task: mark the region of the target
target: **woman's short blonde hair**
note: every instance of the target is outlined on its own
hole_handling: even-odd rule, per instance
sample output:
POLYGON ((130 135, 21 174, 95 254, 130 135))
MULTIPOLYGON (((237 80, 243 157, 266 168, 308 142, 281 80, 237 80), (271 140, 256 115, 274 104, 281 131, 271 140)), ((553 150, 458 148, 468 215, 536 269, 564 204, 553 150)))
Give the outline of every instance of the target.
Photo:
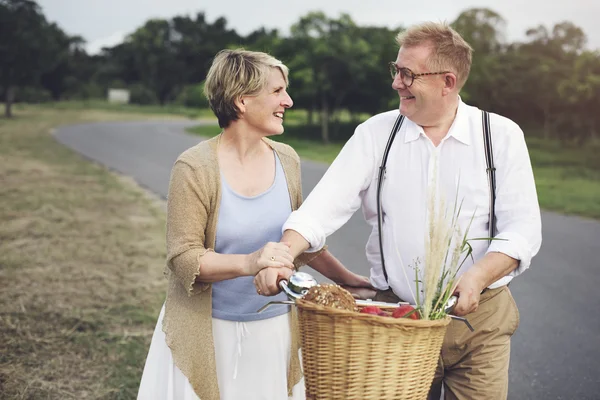
POLYGON ((449 70, 455 73, 457 77, 458 89, 462 88, 468 78, 471 66, 473 49, 455 30, 445 23, 426 22, 421 24, 415 25, 402 32, 397 35, 396 40, 400 47, 414 47, 424 45, 429 45, 432 49, 432 53, 427 62, 427 67, 433 72, 449 70))
POLYGON ((209 102, 210 107, 218 119, 219 125, 222 129, 228 127, 230 123, 238 119, 240 111, 234 101, 243 96, 250 96, 258 94, 266 85, 271 68, 278 68, 282 73, 287 86, 288 82, 288 69, 282 62, 263 52, 248 51, 241 49, 234 50, 221 50, 215 57, 206 78, 204 92, 209 102))

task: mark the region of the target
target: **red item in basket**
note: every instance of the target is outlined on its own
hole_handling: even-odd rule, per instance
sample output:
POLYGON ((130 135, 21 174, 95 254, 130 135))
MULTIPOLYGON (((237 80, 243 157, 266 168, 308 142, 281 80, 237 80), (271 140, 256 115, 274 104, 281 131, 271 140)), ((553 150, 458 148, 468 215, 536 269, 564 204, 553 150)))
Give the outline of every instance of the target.
POLYGON ((374 315, 381 315, 382 311, 379 307, 375 306, 368 306, 361 309, 360 312, 363 313, 374 315))
POLYGON ((418 312, 415 311, 415 308, 409 305, 402 305, 393 311, 392 316, 392 317, 396 318, 400 318, 404 317, 407 313, 413 312, 407 317, 414 320, 418 320, 419 318, 418 312))

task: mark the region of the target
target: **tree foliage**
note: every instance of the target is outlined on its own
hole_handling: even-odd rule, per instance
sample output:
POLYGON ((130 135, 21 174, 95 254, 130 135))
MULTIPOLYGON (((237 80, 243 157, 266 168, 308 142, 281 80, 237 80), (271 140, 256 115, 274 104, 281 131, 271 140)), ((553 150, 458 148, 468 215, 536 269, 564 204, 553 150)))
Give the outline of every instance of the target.
MULTIPOLYGON (((33 0, 0 0, 0 89, 10 114, 10 105, 19 88, 29 101, 37 93, 47 93, 55 100, 103 96, 109 87, 130 88, 133 100, 142 103, 161 103, 176 102, 189 105, 205 105, 200 89, 215 54, 221 49, 238 47, 267 52, 282 60, 290 69, 290 92, 297 108, 308 110, 308 122, 320 131, 323 142, 346 139, 352 132, 339 132, 337 120, 342 111, 355 115, 378 113, 397 107, 398 97, 392 89, 386 63, 395 59, 398 49, 394 36, 403 28, 390 29, 385 27, 357 25, 349 15, 342 14, 335 18, 320 12, 312 12, 300 17, 285 37, 279 31, 259 28, 244 37, 229 27, 224 17, 209 22, 203 12, 192 16, 176 16, 170 19, 151 19, 133 31, 121 44, 105 49, 98 55, 88 55, 83 48, 84 43, 81 37, 67 35, 56 25, 48 22, 33 0)), ((580 144, 596 138, 600 123, 597 111, 600 107, 600 53, 586 48, 587 38, 581 28, 566 20, 551 27, 535 26, 526 31, 526 41, 507 43, 505 36, 506 22, 501 15, 488 8, 472 8, 462 12, 451 24, 474 47, 474 58, 469 79, 461 93, 463 99, 473 105, 505 115, 534 132, 580 144)), ((49 96, 40 94, 40 101, 49 96)))

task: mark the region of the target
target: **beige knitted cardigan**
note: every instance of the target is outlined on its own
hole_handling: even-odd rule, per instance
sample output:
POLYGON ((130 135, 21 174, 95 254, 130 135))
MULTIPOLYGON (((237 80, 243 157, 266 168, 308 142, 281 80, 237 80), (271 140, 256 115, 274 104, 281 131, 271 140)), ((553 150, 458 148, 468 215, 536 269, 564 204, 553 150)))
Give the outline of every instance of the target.
MULTIPOLYGON (((181 154, 172 168, 167 205, 167 265, 164 272, 169 280, 163 324, 163 330, 175 363, 187 378, 201 400, 220 400, 217 378, 212 328, 212 285, 196 282, 196 278, 201 275, 199 258, 214 248, 221 195, 220 176, 217 154, 219 136, 202 142, 181 154)), ((296 210, 302 201, 300 170, 300 161, 296 152, 288 145, 264 139, 267 144, 275 150, 282 164, 288 186, 292 211, 296 210)), ((298 354, 299 344, 295 313, 292 309, 292 349, 287 383, 289 391, 302 378, 298 354)), ((317 254, 303 254, 296 261, 297 265, 306 263, 317 254)))

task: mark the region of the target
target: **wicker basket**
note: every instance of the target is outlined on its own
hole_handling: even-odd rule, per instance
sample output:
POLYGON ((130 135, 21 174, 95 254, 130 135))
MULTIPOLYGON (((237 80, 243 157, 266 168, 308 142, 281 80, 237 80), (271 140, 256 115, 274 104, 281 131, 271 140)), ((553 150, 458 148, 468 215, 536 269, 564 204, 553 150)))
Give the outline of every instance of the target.
POLYGON ((445 332, 451 318, 433 321, 383 317, 324 307, 300 299, 296 301, 298 309, 298 318, 302 351, 302 362, 305 378, 306 398, 310 400, 343 400, 358 399, 365 400, 404 399, 426 399, 436 368, 445 332))

